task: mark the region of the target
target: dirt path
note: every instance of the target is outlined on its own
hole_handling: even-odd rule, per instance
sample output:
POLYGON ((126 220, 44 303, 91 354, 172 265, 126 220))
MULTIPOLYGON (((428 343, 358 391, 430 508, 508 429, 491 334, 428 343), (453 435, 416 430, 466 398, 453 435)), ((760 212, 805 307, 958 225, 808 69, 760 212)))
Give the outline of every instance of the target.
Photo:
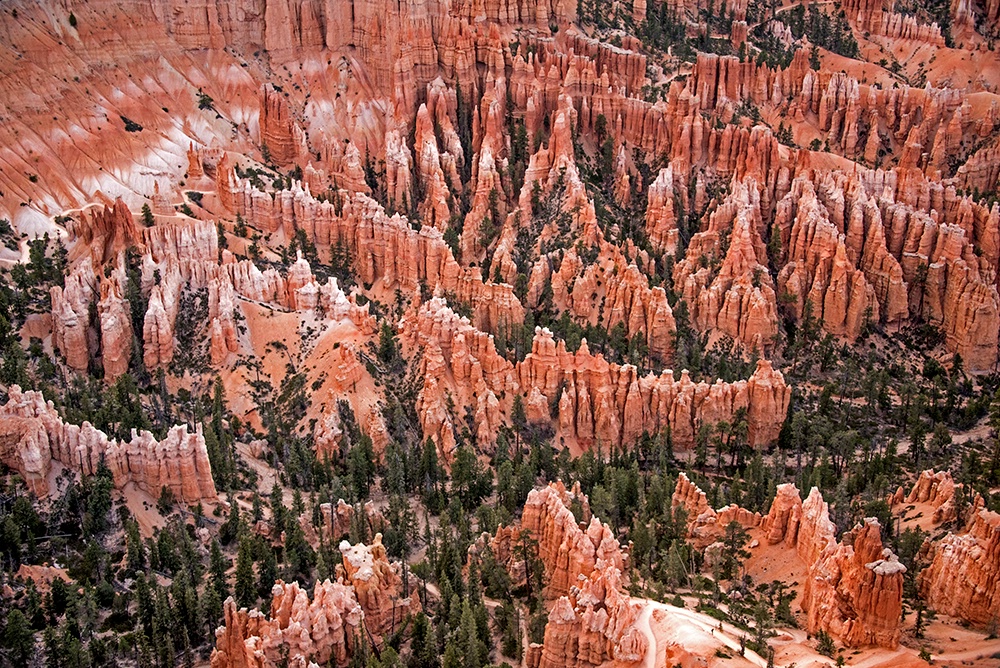
POLYGON ((1000 638, 989 642, 975 649, 953 652, 947 652, 940 654, 932 654, 934 661, 958 661, 982 659, 993 658, 993 655, 1000 653, 1000 638))
POLYGON ((657 649, 655 636, 652 631, 649 621, 655 606, 650 605, 646 605, 636 622, 636 625, 639 630, 647 639, 647 651, 643 661, 643 668, 655 668, 655 662, 657 654, 657 649))
MULTIPOLYGON (((721 623, 714 619, 700 613, 647 599, 632 599, 645 604, 640 616, 636 622, 638 628, 646 637, 650 644, 643 664, 645 668, 654 668, 656 658, 658 654, 656 639, 650 624, 650 618, 654 610, 663 610, 666 614, 682 618, 687 622, 712 636, 728 648, 739 654, 740 650, 739 636, 746 634, 730 624, 721 623), (718 632, 721 624, 722 631, 718 632)), ((743 658, 762 668, 766 668, 768 662, 750 649, 744 649, 743 658)))

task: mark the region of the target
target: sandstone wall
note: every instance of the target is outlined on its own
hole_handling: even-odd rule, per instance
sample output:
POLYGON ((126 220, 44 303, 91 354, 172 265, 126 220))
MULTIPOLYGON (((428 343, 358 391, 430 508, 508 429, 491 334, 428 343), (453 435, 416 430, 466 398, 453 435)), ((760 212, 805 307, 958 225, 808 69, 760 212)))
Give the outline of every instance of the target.
POLYGON ((875 518, 869 518, 844 535, 838 544, 826 504, 815 487, 803 504, 794 484, 779 485, 776 497, 768 514, 760 525, 769 544, 783 544, 796 550, 809 572, 801 604, 807 615, 810 633, 823 629, 848 646, 876 645, 893 649, 900 643, 903 577, 905 568, 888 548, 883 548, 880 526, 875 518))
MULTIPOLYGON (((547 487, 529 492, 520 524, 538 542, 538 556, 544 567, 548 583, 544 597, 556 600, 550 611, 542 646, 532 645, 527 650, 526 661, 529 666, 544 668, 594 667, 608 664, 627 665, 638 663, 646 656, 648 640, 635 625, 642 607, 631 600, 625 588, 622 573, 627 560, 610 529, 596 518, 591 518, 589 525, 578 525, 568 505, 572 495, 581 496, 578 492, 568 492, 562 483, 552 483, 547 487)), ((501 539, 505 532, 502 527, 496 538, 501 539)), ((586 507, 586 497, 582 497, 582 505, 586 507)))
POLYGON ((985 626, 996 622, 1000 606, 1000 515, 982 508, 976 513, 971 527, 967 533, 958 535, 950 533, 939 543, 931 546, 932 558, 930 565, 920 573, 918 583, 920 592, 930 607, 941 613, 961 618, 979 626, 985 626))
POLYGON ((0 461, 19 472, 33 494, 41 497, 48 494, 49 477, 53 460, 82 475, 94 475, 102 460, 111 471, 117 489, 131 483, 158 499, 162 487, 168 487, 179 501, 189 504, 216 500, 216 492, 205 443, 200 431, 188 433, 186 425, 174 426, 163 440, 158 441, 148 432, 133 432, 130 442, 122 442, 112 439, 86 422, 81 426, 66 424, 50 402, 46 402, 39 392, 31 391, 23 392, 15 385, 8 388, 9 402, 0 408, 0 461))
POLYGON ((435 298, 408 313, 401 323, 402 337, 415 350, 421 350, 424 382, 417 405, 425 436, 434 437, 446 458, 454 444, 454 426, 458 417, 449 413, 445 396, 451 396, 456 406, 473 406, 480 444, 492 443, 497 429, 511 409, 515 392, 522 395, 529 421, 538 424, 552 423, 562 444, 583 449, 630 446, 645 432, 653 435, 669 427, 675 447, 692 448, 699 424, 731 419, 738 409, 746 409, 751 446, 762 446, 773 441, 779 433, 790 399, 790 389, 779 372, 763 359, 749 380, 730 383, 693 383, 685 370, 676 382, 672 371, 640 376, 634 366, 610 364, 600 355, 591 354, 584 340, 576 354, 568 352, 563 341, 556 342, 549 330, 536 329, 531 352, 515 365, 498 354, 491 337, 454 313, 441 298, 435 298))
POLYGON ((381 542, 381 534, 377 534, 372 545, 341 543, 342 564, 338 565, 336 581, 316 582, 312 597, 295 582, 287 584, 279 580, 273 587, 269 616, 257 610, 238 609, 232 597, 226 601, 224 625, 216 629, 216 645, 211 658, 211 668, 230 668, 271 667, 281 665, 303 665, 317 661, 342 668, 348 665, 362 635, 367 633, 367 642, 381 643, 384 637, 403 626, 409 616, 421 610, 416 588, 409 597, 403 590, 399 563, 390 563, 381 542))

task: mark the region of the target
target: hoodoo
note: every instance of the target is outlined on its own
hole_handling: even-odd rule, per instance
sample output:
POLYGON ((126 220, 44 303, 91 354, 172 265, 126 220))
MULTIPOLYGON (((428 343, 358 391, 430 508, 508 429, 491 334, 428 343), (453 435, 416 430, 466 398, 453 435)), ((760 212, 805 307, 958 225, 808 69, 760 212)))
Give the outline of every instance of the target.
POLYGON ((651 0, 8 0, 0 3, 0 620, 0 663, 15 665, 208 665, 214 668, 486 668, 687 668, 856 665, 907 668, 991 661, 1000 612, 1000 391, 1000 55, 1000 0, 806 2, 651 0))

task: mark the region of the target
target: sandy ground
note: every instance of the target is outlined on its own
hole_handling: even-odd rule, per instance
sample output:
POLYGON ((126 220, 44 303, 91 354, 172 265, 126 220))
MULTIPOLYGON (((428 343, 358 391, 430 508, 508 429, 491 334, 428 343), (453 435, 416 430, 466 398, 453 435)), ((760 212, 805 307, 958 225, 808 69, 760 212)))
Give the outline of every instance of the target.
POLYGON ((156 508, 156 500, 146 493, 137 488, 133 483, 129 483, 122 490, 122 498, 139 525, 140 532, 144 537, 153 535, 166 525, 166 521, 156 508))
POLYGON ((67 582, 72 581, 65 569, 54 566, 44 565, 32 565, 22 564, 14 576, 25 581, 30 580, 34 581, 37 589, 42 595, 48 592, 52 582, 57 578, 67 582))

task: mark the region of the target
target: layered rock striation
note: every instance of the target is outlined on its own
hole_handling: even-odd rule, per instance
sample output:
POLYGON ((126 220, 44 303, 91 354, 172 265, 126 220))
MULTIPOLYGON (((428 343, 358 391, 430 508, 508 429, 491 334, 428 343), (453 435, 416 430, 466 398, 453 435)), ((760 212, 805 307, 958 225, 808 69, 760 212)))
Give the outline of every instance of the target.
POLYGON ((809 628, 815 631, 823 628, 849 646, 876 645, 894 649, 899 643, 902 605, 903 575, 907 569, 888 548, 883 548, 880 524, 873 518, 869 518, 844 535, 842 544, 832 543, 812 566, 803 597, 803 606, 807 611, 809 628))
POLYGON ((978 626, 985 626, 996 623, 1000 604, 1000 514, 981 508, 975 515, 970 529, 964 534, 950 533, 937 544, 932 544, 930 565, 918 575, 918 589, 930 607, 941 613, 961 618, 978 626))
MULTIPOLYGON (((578 524, 567 504, 577 493, 569 493, 561 483, 552 483, 547 487, 529 492, 520 526, 537 542, 538 555, 548 579, 545 597, 556 600, 550 610, 542 645, 533 645, 528 648, 525 662, 533 668, 550 668, 599 666, 611 662, 628 665, 637 663, 645 657, 650 643, 636 625, 643 606, 631 600, 625 588, 622 574, 627 559, 609 528, 594 517, 584 529, 578 524)), ((504 533, 502 528, 496 537, 502 540, 504 533)))
POLYGON ((371 546, 340 544, 344 564, 338 566, 338 578, 316 583, 312 597, 295 582, 287 584, 279 580, 272 589, 272 599, 268 616, 258 610, 239 609, 232 598, 226 601, 224 624, 216 630, 216 645, 211 658, 211 668, 271 667, 281 665, 307 665, 315 661, 343 668, 348 665, 355 650, 364 642, 381 643, 384 636, 403 626, 410 615, 420 611, 420 603, 415 589, 410 597, 405 594, 399 574, 399 564, 389 564, 379 533, 371 546))
POLYGON ((354 295, 347 295, 333 276, 322 283, 316 279, 308 262, 299 254, 284 274, 271 267, 261 270, 252 260, 237 260, 229 251, 220 252, 216 227, 210 222, 194 221, 142 229, 139 242, 141 275, 140 288, 148 299, 141 332, 132 332, 134 304, 123 298, 127 285, 122 256, 116 259, 115 269, 106 278, 98 275, 89 257, 73 266, 62 286, 51 288, 53 347, 62 354, 70 368, 84 372, 100 352, 107 382, 112 382, 130 368, 134 335, 142 340, 143 362, 148 369, 169 366, 178 346, 176 327, 182 293, 205 289, 208 302, 208 330, 210 358, 214 365, 223 365, 241 346, 236 320, 242 318, 241 302, 251 301, 315 316, 329 322, 350 321, 362 334, 372 334, 377 328, 367 305, 359 305, 354 295), (96 300, 98 317, 94 323, 89 313, 96 300))
POLYGON ((349 248, 359 279, 369 285, 378 283, 388 288, 396 287, 410 294, 418 291, 422 283, 432 290, 438 288, 473 306, 476 327, 492 332, 501 325, 514 325, 523 321, 524 311, 509 285, 484 282, 478 268, 463 268, 456 261, 451 250, 444 242, 441 232, 428 225, 416 231, 401 215, 388 216, 382 206, 364 194, 340 194, 343 200, 339 205, 315 199, 308 190, 295 183, 292 189, 272 194, 258 190, 247 180, 237 180, 231 185, 234 210, 256 226, 269 231, 283 230, 288 237, 293 237, 297 229, 304 230, 308 238, 326 249, 340 242, 349 248))
POLYGON ((249 668, 277 666, 283 661, 294 661, 303 666, 309 658, 342 667, 347 665, 362 636, 364 614, 351 586, 327 580, 316 584, 312 597, 296 583, 277 582, 272 590, 270 614, 266 615, 257 610, 239 609, 231 597, 224 605, 224 625, 216 630, 216 648, 212 651, 211 668, 249 668))
POLYGON ((874 518, 867 519, 837 541, 827 506, 818 490, 814 487, 804 503, 794 484, 780 484, 770 511, 760 524, 769 545, 783 544, 795 550, 809 570, 801 606, 806 612, 810 632, 826 631, 848 646, 875 645, 894 649, 900 643, 903 577, 906 569, 889 549, 883 547, 880 526, 874 518))
POLYGON ((734 504, 715 510, 708 503, 705 493, 682 472, 678 477, 677 483, 671 499, 671 509, 675 512, 679 509, 683 509, 686 521, 688 537, 697 549, 703 549, 721 539, 730 523, 735 521, 745 528, 752 528, 761 524, 762 518, 760 514, 751 512, 734 504))
POLYGON ((447 409, 447 396, 457 405, 473 406, 478 440, 483 446, 493 441, 498 426, 511 414, 514 394, 521 394, 529 422, 555 425, 557 437, 566 446, 580 449, 622 447, 635 442, 643 433, 656 434, 669 429, 675 447, 691 448, 700 424, 729 420, 741 410, 746 415, 750 445, 762 446, 776 439, 790 401, 790 390, 781 374, 763 359, 749 380, 730 383, 694 383, 685 370, 677 381, 671 371, 640 376, 634 366, 610 364, 600 355, 591 353, 584 340, 573 354, 546 329, 536 329, 531 351, 520 363, 512 364, 497 352, 491 335, 484 333, 453 312, 442 298, 435 298, 409 312, 401 324, 404 341, 423 352, 424 383, 417 405, 426 437, 433 437, 446 456, 455 442, 453 431, 458 418, 447 409))
POLYGON ((390 563, 379 532, 370 546, 360 543, 353 546, 343 540, 338 547, 343 557, 341 580, 351 585, 364 612, 365 628, 377 641, 392 634, 405 624, 408 617, 421 610, 416 588, 406 597, 399 563, 390 563))
POLYGON ((177 500, 190 504, 216 500, 217 496, 205 442, 200 431, 189 433, 185 424, 171 428, 166 437, 158 441, 147 431, 137 432, 133 429, 131 441, 125 442, 112 439, 86 421, 80 426, 64 423, 51 402, 46 402, 40 392, 30 391, 23 392, 15 385, 8 389, 9 400, 0 410, 0 461, 19 472, 30 490, 37 496, 47 496, 49 489, 49 476, 55 462, 82 475, 93 475, 103 462, 110 470, 116 487, 120 489, 131 483, 154 497, 158 497, 164 487, 169 488, 177 500))
POLYGON ((970 496, 966 496, 964 485, 955 483, 949 471, 923 470, 908 495, 904 495, 901 487, 888 500, 890 506, 904 503, 909 504, 926 503, 933 507, 932 522, 936 524, 961 519, 960 526, 967 521, 972 521, 985 502, 981 495, 974 491, 970 496))
POLYGON ((780 484, 768 514, 764 517, 734 505, 715 510, 710 507, 705 494, 681 472, 671 501, 673 509, 683 509, 686 516, 688 536, 696 548, 704 549, 720 539, 729 523, 735 521, 747 528, 758 527, 762 541, 794 550, 807 569, 807 577, 801 603, 802 608, 807 614, 809 632, 826 631, 851 647, 874 645, 893 649, 899 644, 903 578, 906 569, 889 549, 883 547, 880 526, 874 518, 867 519, 837 541, 835 527, 829 517, 829 508, 815 487, 803 503, 795 484, 780 484))

